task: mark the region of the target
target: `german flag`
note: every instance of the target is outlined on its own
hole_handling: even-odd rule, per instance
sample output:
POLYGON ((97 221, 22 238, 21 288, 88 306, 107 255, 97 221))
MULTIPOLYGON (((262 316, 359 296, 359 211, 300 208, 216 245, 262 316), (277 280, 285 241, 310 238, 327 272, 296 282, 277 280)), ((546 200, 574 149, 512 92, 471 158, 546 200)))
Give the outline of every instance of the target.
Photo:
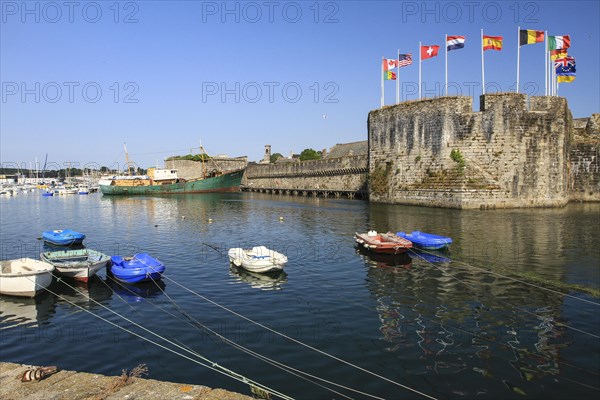
POLYGON ((519 44, 520 46, 542 42, 544 41, 544 31, 526 30, 519 30, 519 44))

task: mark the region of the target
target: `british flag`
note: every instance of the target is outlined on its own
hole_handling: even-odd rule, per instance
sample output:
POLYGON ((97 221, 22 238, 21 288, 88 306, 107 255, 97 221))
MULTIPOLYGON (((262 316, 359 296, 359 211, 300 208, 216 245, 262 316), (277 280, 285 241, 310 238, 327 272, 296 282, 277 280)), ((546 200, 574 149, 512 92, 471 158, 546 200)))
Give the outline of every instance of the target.
POLYGON ((576 65, 574 57, 565 57, 554 60, 554 66, 556 70, 556 74, 560 76, 561 75, 573 75, 576 71, 576 65))

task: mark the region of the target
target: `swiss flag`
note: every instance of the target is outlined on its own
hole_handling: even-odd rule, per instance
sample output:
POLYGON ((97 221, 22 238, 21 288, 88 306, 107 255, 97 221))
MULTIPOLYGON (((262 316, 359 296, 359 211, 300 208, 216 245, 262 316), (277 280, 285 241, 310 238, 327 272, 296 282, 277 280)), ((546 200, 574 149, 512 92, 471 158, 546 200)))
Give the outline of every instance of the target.
POLYGON ((434 57, 438 55, 439 46, 437 45, 433 45, 429 46, 421 46, 421 60, 426 59, 434 57))

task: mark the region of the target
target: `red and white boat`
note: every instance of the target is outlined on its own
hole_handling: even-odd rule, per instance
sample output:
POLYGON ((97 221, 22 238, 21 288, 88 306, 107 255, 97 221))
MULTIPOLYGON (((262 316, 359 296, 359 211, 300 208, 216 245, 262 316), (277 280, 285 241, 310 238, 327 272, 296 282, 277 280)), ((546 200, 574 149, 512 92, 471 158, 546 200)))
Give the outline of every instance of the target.
POLYGON ((405 252, 412 247, 412 242, 408 240, 398 236, 394 233, 390 232, 386 233, 379 233, 375 231, 370 231, 367 233, 355 233, 355 241, 360 245, 369 250, 377 253, 392 254, 396 254, 405 252))

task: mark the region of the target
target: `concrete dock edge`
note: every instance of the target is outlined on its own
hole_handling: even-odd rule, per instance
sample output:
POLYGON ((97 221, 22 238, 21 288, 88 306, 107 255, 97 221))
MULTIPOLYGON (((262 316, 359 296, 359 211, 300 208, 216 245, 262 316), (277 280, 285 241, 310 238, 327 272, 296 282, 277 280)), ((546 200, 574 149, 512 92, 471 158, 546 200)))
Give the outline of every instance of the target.
POLYGON ((120 377, 64 370, 60 370, 40 381, 32 382, 21 382, 21 376, 30 367, 35 368, 39 367, 5 362, 0 362, 0 398, 5 400, 30 399, 49 400, 70 399, 105 400, 125 399, 129 400, 140 399, 171 399, 194 400, 247 400, 253 398, 248 396, 219 389, 214 389, 204 386, 160 381, 152 379, 130 378, 126 385, 115 388, 115 384, 119 381, 120 377))

